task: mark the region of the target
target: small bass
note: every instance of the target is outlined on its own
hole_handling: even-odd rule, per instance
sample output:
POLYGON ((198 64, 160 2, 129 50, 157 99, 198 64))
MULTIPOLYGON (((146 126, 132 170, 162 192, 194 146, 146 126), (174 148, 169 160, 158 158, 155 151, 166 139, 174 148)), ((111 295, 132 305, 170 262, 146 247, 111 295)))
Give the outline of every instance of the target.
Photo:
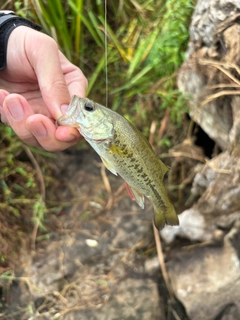
POLYGON ((127 189, 132 199, 135 199, 141 208, 144 208, 144 195, 148 198, 153 205, 155 213, 154 220, 155 224, 158 229, 162 229, 165 224, 172 225, 179 225, 178 217, 173 206, 169 200, 163 182, 164 175, 168 170, 164 163, 157 157, 149 143, 141 133, 126 119, 110 109, 105 107, 86 98, 81 98, 77 96, 73 96, 66 114, 58 119, 58 125, 76 127, 87 142, 91 145, 101 158, 106 168, 116 175, 120 175, 125 181, 127 185, 127 189))

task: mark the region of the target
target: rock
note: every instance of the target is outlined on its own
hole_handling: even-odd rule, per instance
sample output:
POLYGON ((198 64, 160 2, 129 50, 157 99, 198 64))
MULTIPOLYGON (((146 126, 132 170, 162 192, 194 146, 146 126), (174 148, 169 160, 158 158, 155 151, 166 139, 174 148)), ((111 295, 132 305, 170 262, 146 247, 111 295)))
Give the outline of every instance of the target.
POLYGON ((180 225, 169 237, 169 230, 162 230, 162 237, 167 243, 171 243, 176 236, 183 237, 199 242, 180 249, 180 252, 167 263, 167 267, 173 288, 177 297, 183 304, 190 320, 215 320, 238 319, 240 312, 240 268, 239 240, 240 236, 240 174, 240 164, 239 160, 240 150, 240 116, 239 109, 240 101, 239 94, 240 90, 239 79, 240 52, 239 48, 240 4, 238 0, 219 0, 202 1, 198 0, 190 28, 190 40, 186 60, 181 69, 178 81, 179 88, 185 94, 191 96, 190 105, 190 116, 220 148, 220 154, 216 155, 205 164, 194 177, 191 190, 191 198, 195 199, 193 206, 180 215, 180 225), (197 232, 191 227, 191 223, 196 226, 197 232))
POLYGON ((177 236, 180 237, 186 238, 193 242, 198 241, 207 241, 211 240, 213 236, 212 234, 212 230, 210 231, 203 216, 197 209, 193 208, 184 211, 179 216, 179 226, 172 227, 166 226, 161 232, 161 236, 165 242, 165 243, 170 244, 175 240, 177 236))
POLYGON ((149 259, 148 258, 145 262, 145 269, 149 274, 153 274, 155 271, 159 271, 160 270, 160 266, 158 257, 156 255, 156 257, 149 259))
MULTIPOLYGON (((201 196, 197 203, 197 207, 200 212, 204 215, 208 223, 220 218, 220 217, 224 215, 228 215, 240 209, 239 199, 240 195, 240 185, 239 187, 240 179, 239 173, 240 167, 240 162, 238 157, 232 156, 226 151, 217 156, 208 162, 208 163, 199 175, 204 178, 208 179, 208 186, 201 196)), ((194 182, 193 185, 194 190, 196 190, 199 181, 202 179, 198 176, 194 182)))
POLYGON ((209 320, 220 319, 224 319, 223 314, 226 319, 238 319, 238 317, 234 318, 233 315, 240 315, 240 302, 239 298, 240 294, 239 242, 240 232, 240 223, 238 220, 229 233, 224 237, 223 246, 199 246, 185 252, 182 252, 167 264, 168 271, 171 278, 174 291, 178 298, 184 305, 190 319, 199 320, 207 319, 209 320), (230 318, 226 318, 228 314, 230 318))
POLYGON ((230 16, 232 16, 238 12, 240 8, 240 4, 238 0, 225 0, 221 1, 217 0, 212 0, 206 1, 198 1, 195 8, 190 29, 190 41, 188 55, 192 53, 195 49, 194 44, 199 42, 207 47, 211 47, 214 41, 214 37, 217 27, 221 22, 225 20, 230 16))
POLYGON ((194 121, 198 123, 201 127, 209 136, 213 140, 224 150, 228 147, 229 139, 229 132, 233 124, 232 98, 237 84, 230 75, 237 73, 237 66, 240 62, 239 51, 239 38, 238 40, 240 2, 237 0, 225 1, 212 0, 210 1, 198 1, 192 20, 190 31, 190 39, 186 62, 182 66, 178 80, 178 85, 183 94, 191 96, 190 109, 190 114, 194 121), (228 94, 229 90, 233 93, 228 94), (210 89, 211 86, 216 89, 210 89))
POLYGON ((240 155, 240 112, 239 108, 240 102, 240 98, 239 96, 235 96, 234 98, 233 96, 232 102, 233 120, 233 125, 229 134, 229 140, 230 144, 229 149, 228 147, 230 153, 234 156, 239 157, 240 155))

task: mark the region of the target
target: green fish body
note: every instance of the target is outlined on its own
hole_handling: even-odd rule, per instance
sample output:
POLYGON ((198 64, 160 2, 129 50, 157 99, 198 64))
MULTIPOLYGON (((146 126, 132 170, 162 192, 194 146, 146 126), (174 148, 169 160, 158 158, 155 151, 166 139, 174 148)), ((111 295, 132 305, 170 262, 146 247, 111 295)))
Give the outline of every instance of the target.
POLYGON ((58 121, 58 125, 77 127, 81 134, 100 156, 105 166, 115 175, 119 175, 126 181, 130 195, 134 198, 141 208, 144 208, 144 195, 150 200, 154 207, 155 214, 154 221, 157 228, 162 229, 165 224, 172 225, 178 225, 179 223, 177 215, 173 206, 169 200, 163 182, 164 175, 168 170, 164 163, 157 157, 149 143, 141 133, 126 119, 115 112, 86 98, 81 98, 74 95, 66 113, 58 121))

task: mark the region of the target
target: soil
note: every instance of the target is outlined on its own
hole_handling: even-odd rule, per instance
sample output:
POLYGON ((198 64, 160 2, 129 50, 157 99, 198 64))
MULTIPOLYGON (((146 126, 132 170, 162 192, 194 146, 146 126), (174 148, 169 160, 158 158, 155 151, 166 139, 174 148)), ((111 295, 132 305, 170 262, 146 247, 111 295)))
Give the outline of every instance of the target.
POLYGON ((84 150, 73 149, 57 154, 56 159, 47 162, 53 173, 59 179, 55 190, 46 190, 46 203, 50 204, 53 193, 56 194, 61 208, 58 213, 48 214, 46 223, 48 230, 44 240, 35 243, 32 249, 22 247, 19 260, 10 278, 1 280, 1 304, 0 319, 157 319, 174 319, 173 314, 177 312, 182 316, 186 315, 180 303, 172 297, 165 284, 157 256, 152 226, 152 220, 153 212, 151 204, 147 201, 145 209, 140 209, 137 204, 129 198, 123 180, 106 171, 96 153, 90 149, 84 150))

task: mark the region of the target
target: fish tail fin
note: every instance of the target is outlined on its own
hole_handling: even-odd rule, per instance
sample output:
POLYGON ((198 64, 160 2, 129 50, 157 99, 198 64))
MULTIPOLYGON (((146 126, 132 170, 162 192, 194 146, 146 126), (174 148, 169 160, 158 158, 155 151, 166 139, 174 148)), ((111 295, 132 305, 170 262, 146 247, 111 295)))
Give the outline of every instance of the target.
POLYGON ((170 226, 179 225, 179 222, 178 217, 174 208, 172 204, 170 202, 169 205, 163 209, 164 208, 160 208, 154 207, 154 211, 155 213, 154 218, 154 222, 157 229, 160 230, 166 225, 172 225, 170 226))

